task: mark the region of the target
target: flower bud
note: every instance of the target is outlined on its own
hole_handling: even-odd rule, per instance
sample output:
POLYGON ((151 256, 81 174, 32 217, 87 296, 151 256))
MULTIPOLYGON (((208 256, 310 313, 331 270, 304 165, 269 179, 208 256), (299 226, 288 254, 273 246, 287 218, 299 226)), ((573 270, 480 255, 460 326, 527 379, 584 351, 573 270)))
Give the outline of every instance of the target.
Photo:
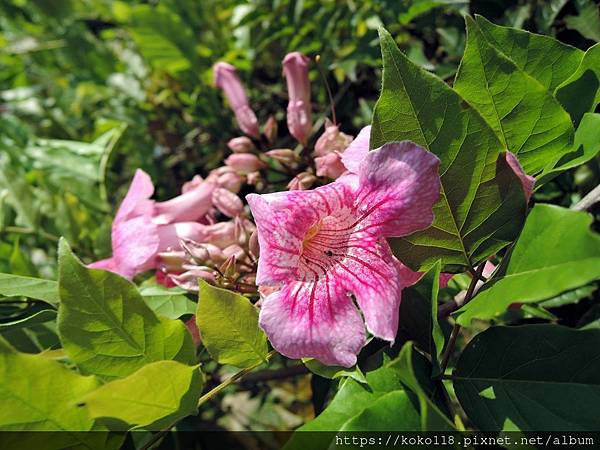
POLYGON ((234 193, 238 193, 240 190, 243 182, 243 178, 238 174, 234 172, 230 172, 219 176, 218 181, 217 180, 218 185, 225 189, 234 193))
POLYGON ((234 245, 229 246, 224 249, 223 248, 223 253, 228 259, 232 256, 234 256, 237 262, 238 261, 243 261, 246 256, 244 249, 240 246, 236 244, 232 244, 234 245))
POLYGON ((336 152, 342 153, 354 139, 351 136, 339 131, 339 127, 333 124, 327 119, 325 126, 325 130, 321 136, 317 140, 315 144, 315 156, 323 156, 329 153, 336 152))
POLYGON ((309 58, 298 52, 294 52, 287 54, 283 61, 283 70, 287 84, 289 99, 287 110, 287 122, 290 133, 300 142, 305 145, 311 133, 312 124, 311 117, 310 86, 308 76, 309 58))
POLYGON ((251 234, 248 245, 250 253, 255 257, 259 257, 260 253, 260 250, 257 231, 255 231, 251 234))
POLYGON ((256 186, 257 185, 262 181, 262 178, 260 172, 256 171, 247 174, 247 184, 256 186))
POLYGON ((178 275, 171 275, 170 278, 176 285, 190 292, 198 292, 199 288, 198 283, 198 279, 202 279, 213 284, 215 281, 215 274, 213 270, 207 267, 194 267, 178 275))
POLYGON ((231 65, 223 62, 219 62, 213 67, 215 84, 218 88, 222 89, 236 118, 239 126, 243 132, 258 139, 260 135, 257 118, 250 106, 246 93, 235 68, 231 65))
POLYGON ((276 120, 273 116, 269 116, 269 117, 264 127, 264 134, 268 141, 271 143, 277 138, 278 129, 278 125, 276 120))
POLYGON ((276 149, 265 152, 265 155, 278 161, 284 164, 290 164, 295 162, 299 159, 296 154, 293 150, 289 149, 276 149))
POLYGON ((346 167, 344 165, 341 160, 340 154, 336 152, 332 152, 334 153, 329 153, 323 156, 315 157, 316 176, 320 176, 328 177, 334 179, 339 177, 346 171, 346 167))
POLYGON ((219 270, 222 275, 226 278, 232 278, 236 275, 237 271, 236 255, 232 255, 220 266, 219 270))
POLYGON ((244 174, 248 174, 256 171, 266 167, 266 164, 258 159, 257 155, 246 153, 241 154, 232 154, 225 160, 225 164, 235 170, 239 173, 244 174))
POLYGON ((205 226, 206 233, 204 241, 212 244, 221 248, 224 248, 232 244, 237 243, 237 240, 235 236, 235 227, 232 221, 221 222, 211 225, 205 226))
POLYGON ((288 184, 288 190, 304 190, 310 188, 314 183, 318 179, 314 175, 308 172, 302 172, 292 179, 288 184))
POLYGON ((228 141, 227 145, 233 153, 249 153, 257 149, 251 139, 246 136, 241 136, 232 139, 228 141))
POLYGON ((228 190, 221 188, 216 188, 213 193, 213 203, 216 208, 220 211, 227 216, 232 218, 240 215, 243 211, 243 204, 240 198, 236 195, 228 190))
POLYGON ((202 184, 204 180, 203 179, 200 175, 195 175, 191 180, 184 183, 182 187, 182 194, 184 194, 192 190, 202 184))

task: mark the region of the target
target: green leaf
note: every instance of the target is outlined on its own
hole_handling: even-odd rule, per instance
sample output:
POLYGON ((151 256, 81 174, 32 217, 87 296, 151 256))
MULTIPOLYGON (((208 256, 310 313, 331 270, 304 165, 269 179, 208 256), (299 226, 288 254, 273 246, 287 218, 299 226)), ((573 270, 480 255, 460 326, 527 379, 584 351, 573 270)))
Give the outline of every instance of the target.
POLYGON ((442 259, 443 270, 459 271, 463 267, 476 265, 505 246, 516 237, 524 219, 526 205, 521 185, 501 154, 503 148, 492 130, 475 110, 441 80, 417 67, 402 54, 389 34, 381 28, 380 36, 384 65, 382 92, 374 111, 370 147, 375 148, 387 142, 409 140, 425 147, 439 157, 442 188, 440 199, 434 207, 435 219, 431 228, 404 238, 391 240, 395 254, 414 270, 428 270, 437 260, 442 259))
POLYGON ((300 427, 283 448, 287 450, 304 450, 308 448, 318 450, 327 449, 333 438, 327 433, 306 433, 304 432, 339 431, 346 426, 356 432, 368 417, 360 418, 363 411, 368 416, 376 415, 388 425, 388 421, 395 419, 398 423, 388 429, 398 429, 415 430, 419 428, 420 423, 417 409, 412 403, 404 401, 406 394, 397 375, 397 370, 386 364, 380 368, 366 374, 368 385, 363 384, 351 378, 346 378, 341 382, 337 393, 325 410, 316 418, 300 427), (398 393, 381 402, 380 406, 376 406, 377 401, 393 392, 398 393), (390 405, 400 409, 396 409, 393 415, 388 415, 390 405), (378 409, 383 413, 380 417, 377 413, 378 409))
POLYGON ((195 313, 197 305, 186 296, 186 291, 180 288, 168 288, 157 285, 140 288, 140 293, 146 303, 157 315, 172 319, 177 319, 185 315, 190 315, 195 313))
POLYGON ((546 181, 567 170, 571 169, 587 162, 596 156, 600 151, 600 114, 592 113, 586 113, 581 120, 575 134, 574 144, 571 152, 563 156, 554 167, 545 169, 536 182, 542 184, 546 181))
POLYGON ((398 369, 398 376, 403 384, 411 390, 418 398, 420 417, 420 430, 425 431, 451 431, 455 429, 454 424, 447 418, 445 414, 433 400, 436 396, 441 399, 437 401, 441 404, 443 397, 441 391, 441 381, 434 382, 430 380, 431 366, 425 357, 419 353, 413 350, 413 346, 411 342, 407 342, 402 348, 398 357, 388 366, 398 369), (426 386, 427 390, 423 387, 426 386))
POLYGON ((66 352, 83 373, 97 375, 106 379, 127 376, 150 362, 172 359, 184 363, 195 363, 195 351, 191 337, 181 322, 157 317, 145 304, 135 285, 116 274, 107 271, 87 268, 75 257, 64 239, 59 243, 59 292, 61 301, 59 306, 58 327, 60 338, 66 352))
POLYGON ((375 400, 369 405, 342 425, 340 429, 335 431, 344 432, 367 432, 388 431, 392 430, 397 431, 413 431, 419 429, 419 416, 406 391, 401 390, 397 390, 384 394, 375 400))
POLYGON ((56 320, 57 313, 55 309, 41 308, 37 306, 30 308, 34 311, 32 312, 28 310, 24 311, 24 314, 16 318, 12 318, 8 321, 4 321, 0 322, 0 333, 10 329, 29 327, 33 325, 56 320))
POLYGON ((527 173, 536 174, 549 164, 553 164, 564 154, 570 150, 574 132, 570 117, 562 108, 560 104, 543 85, 522 70, 513 62, 490 44, 474 20, 467 16, 467 45, 454 85, 455 90, 479 112, 493 129, 502 142, 503 147, 518 155, 520 162, 527 173))
POLYGON ((587 39, 599 42, 600 40, 600 12, 597 3, 589 0, 580 10, 578 16, 566 16, 564 20, 567 28, 578 31, 583 36, 587 39))
POLYGON ((596 291, 596 286, 584 286, 564 293, 557 296, 544 301, 540 303, 540 306, 547 308, 555 308, 571 304, 575 304, 579 303, 583 299, 589 297, 592 293, 596 291))
POLYGON ((58 304, 59 300, 58 291, 58 284, 56 281, 37 278, 27 277, 4 273, 0 273, 0 295, 10 297, 21 296, 41 300, 54 305, 58 304))
POLYGON ((569 113, 576 124, 579 122, 584 113, 593 111, 600 102, 600 44, 596 44, 587 50, 577 70, 566 80, 557 87, 555 92, 555 96, 569 113))
POLYGON ((432 358, 434 376, 439 373, 439 361, 444 347, 445 339, 437 319, 439 280, 441 265, 439 261, 421 278, 418 283, 403 291, 400 312, 399 334, 407 340, 414 341, 418 348, 430 354, 432 358))
POLYGON ((556 87, 571 76, 576 70, 583 58, 584 52, 574 47, 565 44, 551 37, 532 33, 514 28, 495 25, 479 15, 475 15, 475 22, 488 43, 505 56, 520 69, 530 76, 536 79, 544 88, 552 93, 556 87))
POLYGON ((361 383, 367 383, 366 377, 358 366, 348 368, 337 366, 327 366, 312 358, 302 360, 303 364, 313 373, 325 378, 332 379, 338 379, 348 377, 353 379, 361 383))
POLYGON ((195 57, 194 44, 196 40, 192 31, 182 18, 162 5, 137 5, 131 9, 130 23, 128 27, 136 44, 144 58, 156 69, 174 74, 193 68, 195 57))
POLYGON ((453 376, 453 383, 456 394, 463 408, 476 427, 484 431, 512 430, 535 431, 594 431, 598 429, 600 408, 600 330, 577 330, 555 325, 538 324, 515 327, 492 327, 476 336, 462 353, 453 376))
POLYGON ((202 377, 198 366, 189 366, 173 361, 158 361, 144 366, 132 374, 125 378, 108 383, 93 391, 82 399, 91 416, 96 419, 105 418, 116 419, 129 425, 128 429, 132 427, 153 430, 159 430, 197 411, 197 405, 203 386, 202 377))
POLYGON ((68 448, 79 449, 102 448, 118 448, 115 442, 106 446, 108 433, 88 432, 93 429, 99 431, 101 427, 96 426, 85 410, 77 406, 77 402, 80 397, 96 389, 101 384, 94 376, 82 376, 59 363, 43 356, 18 353, 0 337, 0 396, 2 403, 0 410, 0 431, 28 431, 29 433, 4 433, 2 440, 4 448, 19 449, 42 448, 50 450, 68 448), (29 431, 61 431, 61 433, 31 433, 29 431))
POLYGON ((38 203, 32 190, 25 180, 11 169, 4 159, 0 159, 0 188, 6 189, 8 194, 7 201, 14 209, 17 214, 18 221, 23 225, 31 229, 35 229, 38 224, 40 216, 38 207, 35 207, 38 203))
POLYGON ((562 9, 570 0, 548 0, 536 6, 536 15, 535 19, 538 31, 545 33, 549 32, 556 18, 562 9))
POLYGON ((398 358, 391 361, 385 361, 383 366, 366 374, 367 385, 348 377, 342 381, 337 393, 329 405, 318 417, 299 428, 285 446, 285 450, 302 449, 328 449, 332 439, 329 433, 305 433, 325 431, 352 431, 397 430, 411 431, 454 430, 453 425, 445 416, 438 406, 436 401, 442 401, 441 384, 430 380, 431 366, 425 357, 419 353, 412 351, 412 343, 408 342, 403 348, 398 358))
POLYGON ((587 284, 591 281, 600 278, 600 236, 589 229, 593 217, 584 212, 578 212, 551 205, 537 204, 531 212, 522 233, 509 256, 503 260, 497 276, 468 303, 454 314, 458 314, 457 321, 460 325, 469 326, 473 318, 491 319, 503 313, 512 302, 532 303, 551 298, 564 292, 587 284))
POLYGON ((262 361, 266 363, 268 351, 266 336, 258 326, 258 311, 247 298, 229 290, 214 287, 200 279, 199 286, 199 298, 196 316, 196 321, 204 344, 211 356, 218 362, 222 364, 228 364, 239 367, 249 367, 262 361))

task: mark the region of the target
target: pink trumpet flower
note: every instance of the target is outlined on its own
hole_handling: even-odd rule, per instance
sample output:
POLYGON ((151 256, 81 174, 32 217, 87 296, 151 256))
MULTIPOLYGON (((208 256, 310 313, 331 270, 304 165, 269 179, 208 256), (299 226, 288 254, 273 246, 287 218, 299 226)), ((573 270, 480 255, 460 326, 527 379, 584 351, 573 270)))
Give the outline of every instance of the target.
POLYGON ((213 226, 201 224, 193 221, 208 211, 212 204, 212 193, 215 186, 197 180, 185 193, 166 202, 156 202, 150 199, 154 191, 154 187, 150 178, 144 171, 137 169, 129 189, 114 218, 111 233, 113 255, 109 258, 92 263, 89 267, 109 270, 131 279, 137 274, 157 267, 157 257, 159 253, 180 249, 179 242, 183 238, 198 240, 214 233, 213 226))
POLYGON ((275 349, 290 358, 313 357, 326 364, 349 367, 356 363, 356 356, 366 341, 365 327, 374 336, 393 342, 396 335, 401 294, 404 284, 399 266, 385 238, 393 236, 405 236, 430 226, 434 217, 432 209, 439 195, 438 157, 411 142, 391 143, 368 153, 358 167, 356 184, 337 181, 314 190, 281 192, 263 195, 249 194, 247 199, 257 225, 260 250, 257 277, 258 286, 273 286, 279 288, 263 300, 259 321, 275 349), (351 297, 355 298, 362 315, 355 306, 351 297))
POLYGON ((260 138, 260 134, 257 117, 251 108, 244 88, 237 74, 235 67, 222 61, 213 66, 215 85, 223 91, 235 116, 241 130, 248 135, 256 138, 260 138))
POLYGON ((283 61, 283 70, 287 83, 289 99, 287 110, 287 122, 290 133, 300 142, 305 145, 311 133, 312 126, 311 113, 310 84, 308 76, 309 60, 306 56, 298 52, 293 52, 286 55, 283 61))

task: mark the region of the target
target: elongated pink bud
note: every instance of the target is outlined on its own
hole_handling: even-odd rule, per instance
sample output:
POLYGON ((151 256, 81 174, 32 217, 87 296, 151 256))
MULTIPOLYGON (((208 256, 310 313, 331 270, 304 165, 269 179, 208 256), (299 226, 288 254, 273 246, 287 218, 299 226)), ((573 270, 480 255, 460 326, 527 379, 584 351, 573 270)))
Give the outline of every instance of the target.
POLYGON ((237 120, 239 126, 243 132, 251 136, 258 138, 260 135, 257 118, 250 106, 245 90, 237 74, 235 67, 229 64, 223 62, 219 62, 213 67, 215 84, 218 88, 222 89, 237 120))
POLYGON ((246 174, 257 171, 267 166, 265 163, 258 159, 257 155, 246 153, 240 154, 232 154, 225 160, 225 164, 238 172, 242 174, 246 174))
POLYGON ((287 83, 289 99, 287 110, 287 122, 290 133, 300 142, 305 145, 311 133, 312 124, 311 115, 310 86, 308 75, 309 59, 304 55, 298 52, 295 52, 287 54, 283 61, 283 70, 287 83))
POLYGON ((243 212, 243 204, 240 198, 235 194, 226 189, 222 188, 217 188, 213 193, 213 203, 216 208, 220 211, 227 216, 231 218, 238 216, 243 212))
POLYGON ((231 139, 227 144, 231 151, 235 153, 247 153, 251 152, 255 150, 255 146, 252 141, 246 136, 242 136, 231 139))

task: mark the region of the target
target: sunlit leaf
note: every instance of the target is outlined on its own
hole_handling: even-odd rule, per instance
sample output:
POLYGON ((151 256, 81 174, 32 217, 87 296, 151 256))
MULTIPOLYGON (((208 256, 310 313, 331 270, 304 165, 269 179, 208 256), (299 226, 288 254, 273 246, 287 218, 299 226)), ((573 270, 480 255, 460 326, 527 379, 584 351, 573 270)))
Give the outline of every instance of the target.
POLYGON ((97 375, 107 379, 126 376, 151 362, 171 359, 185 363, 194 363, 195 352, 191 337, 182 322, 157 317, 144 302, 135 285, 116 274, 102 270, 86 268, 73 254, 65 241, 61 240, 59 247, 59 287, 60 301, 58 323, 59 334, 65 351, 83 373, 97 375))

